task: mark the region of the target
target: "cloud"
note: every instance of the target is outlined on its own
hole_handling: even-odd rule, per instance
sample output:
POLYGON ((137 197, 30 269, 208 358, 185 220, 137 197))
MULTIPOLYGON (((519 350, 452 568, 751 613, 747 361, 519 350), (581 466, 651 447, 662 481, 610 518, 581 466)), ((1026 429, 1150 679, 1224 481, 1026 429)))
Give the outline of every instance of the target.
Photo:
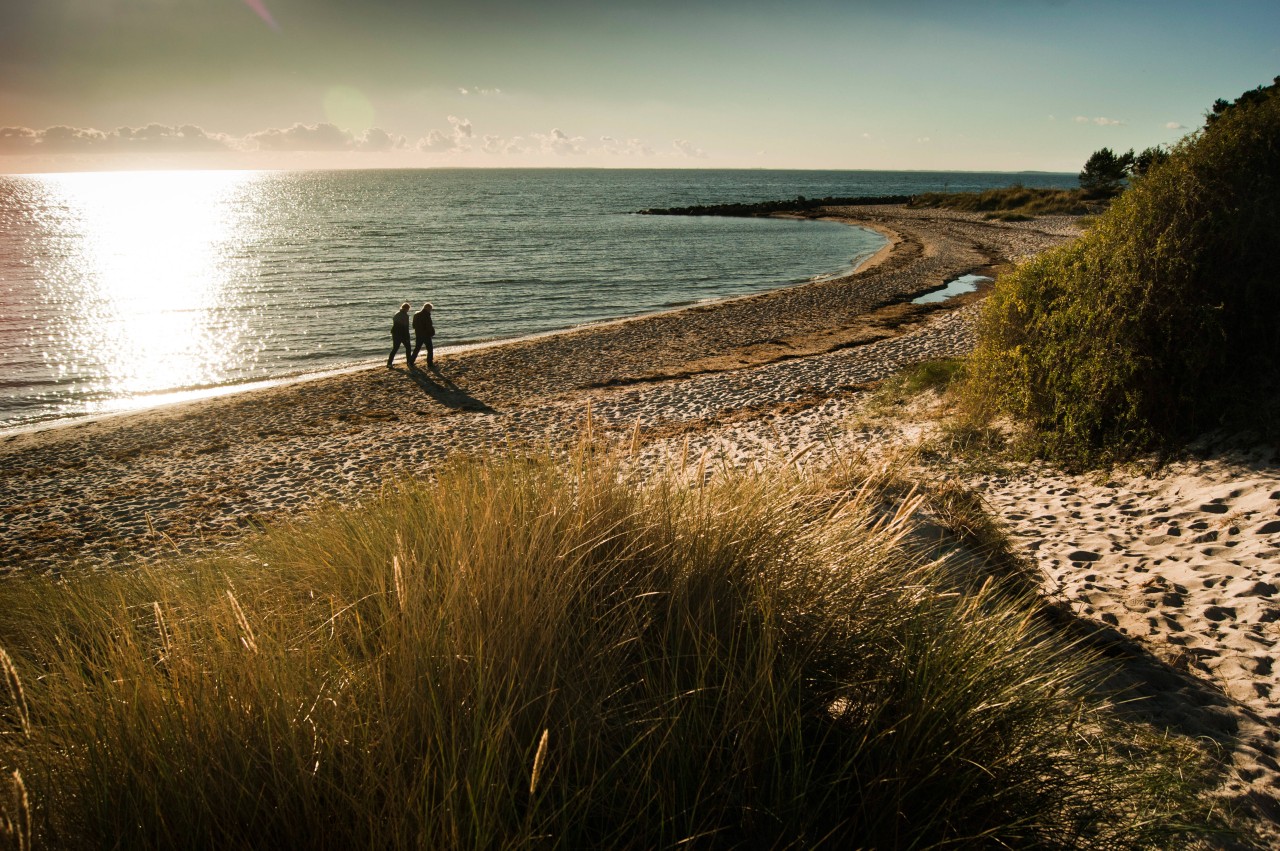
POLYGON ((640 140, 633 138, 624 141, 607 135, 599 137, 602 144, 602 152, 610 155, 628 157, 651 157, 657 153, 649 146, 640 140))
POLYGON ((1170 121, 1164 125, 1166 129, 1173 130, 1182 130, 1189 129, 1184 125, 1175 121, 1170 121))
POLYGON ((1125 122, 1118 120, 1100 116, 1092 118, 1079 115, 1074 118, 1075 123, 1091 123, 1100 126, 1123 126, 1125 122))
POLYGON ((518 135, 502 143, 500 153, 513 155, 529 153, 532 149, 530 143, 522 136, 518 135))
POLYGON ((672 145, 681 155, 692 158, 708 158, 707 151, 697 147, 692 143, 686 139, 677 139, 672 141, 672 145))
POLYGON ((265 151, 340 151, 353 149, 356 145, 356 139, 353 134, 330 123, 321 123, 313 125, 296 124, 286 129, 270 129, 250 134, 244 138, 250 148, 265 151))
POLYGON ((193 125, 170 126, 152 123, 138 128, 122 127, 109 131, 60 125, 41 130, 19 127, 0 128, 0 153, 16 154, 55 153, 139 152, 189 152, 233 150, 237 147, 235 138, 223 134, 211 133, 193 125))
POLYGON ((547 132, 508 136, 478 133, 469 118, 448 115, 448 129, 435 129, 415 142, 376 126, 361 133, 346 130, 332 123, 302 124, 261 130, 238 137, 204 130, 197 126, 152 124, 137 128, 123 127, 108 131, 59 125, 41 130, 24 127, 0 127, 0 156, 18 154, 32 155, 62 153, 82 154, 216 152, 244 155, 255 153, 349 152, 353 154, 373 154, 414 150, 430 154, 478 152, 497 157, 539 156, 566 157, 592 156, 634 160, 645 159, 706 158, 709 154, 686 139, 673 139, 670 150, 658 150, 639 138, 603 135, 591 140, 556 127, 547 132))
POLYGON ((210 132, 191 124, 175 126, 152 124, 137 128, 122 127, 106 132, 95 129, 56 126, 40 130, 18 127, 0 128, 0 154, 87 153, 156 153, 269 151, 276 152, 311 151, 337 151, 382 152, 406 148, 405 137, 374 127, 358 135, 331 124, 324 123, 314 125, 296 124, 288 128, 270 128, 237 138, 226 134, 210 132))
POLYGON ((23 127, 2 127, 0 131, 0 153, 26 153, 37 144, 38 132, 32 129, 23 127))
POLYGON ((926 136, 922 137, 918 137, 915 142, 922 144, 926 144, 931 142, 931 137, 926 136))
POLYGON ((457 149, 459 145, 452 135, 436 129, 429 132, 427 136, 419 140, 415 148, 420 151, 437 153, 457 149))
POLYGON ((365 152, 381 152, 405 148, 408 140, 403 136, 389 133, 379 128, 369 128, 357 142, 354 149, 365 152))
POLYGON ((466 87, 458 87, 458 93, 464 96, 494 96, 502 94, 502 89, 498 88, 466 87))
POLYGON ((435 129, 417 143, 417 149, 424 152, 441 153, 458 150, 466 150, 470 148, 468 141, 473 138, 474 132, 473 127, 469 119, 450 115, 446 117, 450 125, 450 131, 435 129))
POLYGON ((234 148, 235 140, 226 134, 210 133, 195 125, 183 125, 176 127, 165 126, 153 123, 137 129, 122 127, 109 134, 109 139, 114 135, 114 143, 125 149, 203 151, 228 150, 234 148))
POLYGON ((44 149, 58 151, 88 151, 105 149, 108 144, 109 136, 104 132, 89 128, 83 129, 60 125, 45 129, 41 135, 41 144, 44 149))
POLYGON ((531 134, 531 138, 536 141, 541 151, 559 156, 575 156, 587 153, 587 149, 584 144, 586 140, 580 136, 571 136, 558 128, 553 128, 549 134, 531 134))

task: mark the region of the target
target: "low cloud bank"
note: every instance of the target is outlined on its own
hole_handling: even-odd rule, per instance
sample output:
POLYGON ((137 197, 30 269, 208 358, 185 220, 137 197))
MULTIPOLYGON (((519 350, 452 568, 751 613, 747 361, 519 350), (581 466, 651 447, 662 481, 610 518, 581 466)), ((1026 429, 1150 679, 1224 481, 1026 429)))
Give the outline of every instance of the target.
POLYGON ((183 151, 204 152, 236 149, 236 139, 224 134, 210 133, 194 125, 169 126, 156 124, 150 124, 140 128, 123 127, 108 131, 59 125, 40 130, 22 127, 0 127, 0 153, 14 154, 33 153, 88 153, 133 151, 150 152, 166 152, 183 151))
POLYGON ((407 147, 407 141, 403 136, 393 135, 379 128, 371 128, 362 134, 356 134, 328 123, 312 125, 296 124, 287 129, 270 129, 247 135, 243 138, 240 150, 277 151, 353 151, 381 152, 407 147))
POLYGON ((0 127, 0 155, 217 152, 238 153, 261 152, 334 152, 377 153, 409 150, 432 155, 455 155, 472 152, 498 157, 532 155, 572 158, 592 155, 625 158, 708 158, 708 153, 687 139, 672 139, 670 151, 658 151, 640 139, 602 135, 595 142, 555 127, 547 133, 533 132, 523 135, 478 134, 469 119, 450 115, 447 129, 434 129, 415 142, 377 127, 358 134, 330 123, 300 124, 254 132, 238 137, 206 130, 198 126, 150 124, 139 128, 122 127, 108 131, 59 125, 40 130, 24 127, 0 127))

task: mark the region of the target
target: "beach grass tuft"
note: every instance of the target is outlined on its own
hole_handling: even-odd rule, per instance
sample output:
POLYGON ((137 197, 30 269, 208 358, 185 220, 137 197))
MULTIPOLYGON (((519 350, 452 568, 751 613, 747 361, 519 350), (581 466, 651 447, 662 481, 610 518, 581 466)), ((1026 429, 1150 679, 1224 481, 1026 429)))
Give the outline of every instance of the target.
POLYGON ((9 699, 8 711, 0 715, 0 719, 10 720, 25 737, 30 737, 30 715, 25 692, 17 669, 8 653, 0 646, 0 674, 4 679, 9 699), (9 715, 9 719, 4 718, 9 715))
MULTIPOLYGON (((674 473, 643 483, 611 455, 585 451, 569 462, 524 455, 446 464, 431 483, 401 482, 358 509, 333 507, 268 529, 234 552, 70 579, 15 577, 0 584, 0 636, 30 702, 29 736, 0 736, 0 765, 18 768, 30 794, 31 840, 45 847, 218 848, 654 848, 1151 847, 1204 827, 1208 815, 1196 800, 1204 759, 1197 747, 1117 717, 1107 700, 1097 660, 1038 618, 1035 596, 983 575, 985 559, 942 558, 919 543, 922 495, 848 464, 819 475, 784 464, 763 473, 723 473, 690 481, 674 473)), ((972 500, 957 492, 944 500, 948 513, 990 548, 972 500)))
POLYGON ((30 851, 32 847, 32 829, 30 803, 21 773, 13 769, 4 778, 5 784, 5 797, 0 800, 0 848, 16 851, 30 851))

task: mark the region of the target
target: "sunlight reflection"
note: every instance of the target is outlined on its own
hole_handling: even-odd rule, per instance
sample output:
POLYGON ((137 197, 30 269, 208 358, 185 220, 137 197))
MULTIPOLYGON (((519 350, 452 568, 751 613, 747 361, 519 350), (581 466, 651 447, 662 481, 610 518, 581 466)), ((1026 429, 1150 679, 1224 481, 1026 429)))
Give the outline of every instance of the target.
POLYGON ((121 173, 50 175, 44 179, 52 196, 46 210, 48 231, 58 234, 67 250, 48 270, 61 319, 50 328, 45 349, 60 376, 93 383, 95 390, 115 398, 211 384, 226 376, 232 351, 243 360, 246 348, 259 350, 262 341, 241 341, 245 318, 236 319, 237 306, 224 303, 224 291, 246 259, 241 249, 252 226, 241 190, 256 177, 253 173, 203 172, 121 173))

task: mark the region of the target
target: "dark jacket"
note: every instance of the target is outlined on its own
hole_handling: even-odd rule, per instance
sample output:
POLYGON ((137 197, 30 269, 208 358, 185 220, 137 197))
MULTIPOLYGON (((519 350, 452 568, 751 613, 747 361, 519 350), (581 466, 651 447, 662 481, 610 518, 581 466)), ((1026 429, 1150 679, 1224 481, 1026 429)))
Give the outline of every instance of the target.
POLYGON ((392 334, 393 340, 408 342, 410 338, 409 323, 409 316, 407 311, 400 311, 393 317, 392 334))
POLYGON ((413 315, 412 320, 413 329, 417 339, 421 341, 434 336, 434 328, 431 316, 431 312, 427 310, 421 310, 413 315))

